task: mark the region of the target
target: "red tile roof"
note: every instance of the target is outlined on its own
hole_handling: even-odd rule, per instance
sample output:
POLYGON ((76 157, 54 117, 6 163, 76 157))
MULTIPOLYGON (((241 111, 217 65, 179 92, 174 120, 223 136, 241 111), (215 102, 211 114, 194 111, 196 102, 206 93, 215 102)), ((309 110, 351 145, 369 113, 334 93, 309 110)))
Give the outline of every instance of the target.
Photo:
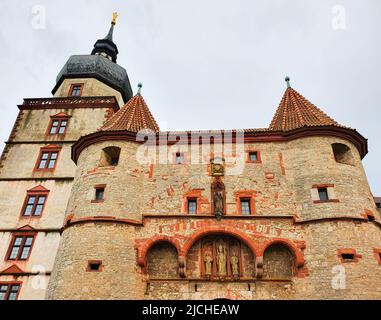
POLYGON ((132 98, 123 107, 104 123, 104 125, 98 131, 121 131, 125 130, 133 132, 138 132, 143 129, 150 129, 155 132, 159 132, 159 128, 154 118, 144 100, 142 96, 138 93, 132 98))
POLYGON ((287 131, 307 126, 307 127, 314 126, 336 126, 343 127, 335 121, 301 95, 297 91, 290 87, 289 86, 286 90, 274 117, 268 129, 276 131, 287 131))

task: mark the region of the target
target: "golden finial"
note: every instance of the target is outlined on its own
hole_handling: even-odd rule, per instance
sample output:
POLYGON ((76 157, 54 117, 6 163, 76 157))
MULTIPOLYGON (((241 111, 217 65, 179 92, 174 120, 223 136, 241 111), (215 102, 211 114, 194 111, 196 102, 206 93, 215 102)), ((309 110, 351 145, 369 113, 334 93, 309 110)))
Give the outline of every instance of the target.
POLYGON ((118 13, 116 12, 113 13, 112 24, 115 25, 116 25, 116 21, 118 17, 118 13))

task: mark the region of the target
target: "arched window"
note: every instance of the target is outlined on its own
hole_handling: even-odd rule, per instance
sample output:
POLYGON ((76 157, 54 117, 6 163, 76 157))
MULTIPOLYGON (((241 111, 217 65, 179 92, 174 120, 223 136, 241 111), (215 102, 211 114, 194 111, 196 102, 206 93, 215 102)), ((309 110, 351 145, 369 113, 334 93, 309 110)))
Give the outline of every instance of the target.
POLYGON ((294 274, 295 270, 295 261, 294 256, 287 246, 280 244, 275 244, 268 247, 264 253, 263 262, 263 278, 268 279, 291 279, 294 274))
POLYGON ((100 161, 100 165, 101 167, 106 166, 114 166, 118 165, 120 154, 121 149, 118 147, 107 147, 102 150, 102 152, 100 161))
POLYGON ((355 165, 354 158, 351 150, 347 145, 340 143, 335 143, 331 145, 333 146, 332 147, 335 159, 338 163, 346 164, 351 165, 355 165))
POLYGON ((147 255, 147 263, 148 273, 151 278, 173 278, 178 277, 178 256, 177 249, 171 244, 167 242, 160 242, 151 247, 147 255))

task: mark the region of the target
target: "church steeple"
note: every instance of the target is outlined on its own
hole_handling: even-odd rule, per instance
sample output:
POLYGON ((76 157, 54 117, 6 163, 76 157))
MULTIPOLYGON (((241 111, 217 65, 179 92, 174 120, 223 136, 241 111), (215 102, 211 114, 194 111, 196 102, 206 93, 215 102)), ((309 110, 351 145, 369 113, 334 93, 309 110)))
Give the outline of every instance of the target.
POLYGON ((118 16, 118 14, 117 13, 113 13, 113 18, 112 20, 110 29, 108 33, 105 38, 97 40, 95 44, 91 54, 94 55, 101 55, 116 63, 118 52, 117 46, 116 45, 113 41, 113 37, 114 27, 116 24, 116 20, 118 16))

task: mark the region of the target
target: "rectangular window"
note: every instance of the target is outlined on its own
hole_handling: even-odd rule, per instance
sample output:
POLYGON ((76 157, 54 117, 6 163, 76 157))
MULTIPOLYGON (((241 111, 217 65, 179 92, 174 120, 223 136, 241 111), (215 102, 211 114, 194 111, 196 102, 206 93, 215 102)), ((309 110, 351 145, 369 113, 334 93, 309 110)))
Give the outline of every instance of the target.
POLYGON ((249 198, 242 198, 240 199, 241 211, 242 215, 251 215, 251 204, 250 206, 251 199, 249 198))
POLYGON ((0 283, 0 301, 7 300, 17 300, 18 295, 20 288, 20 284, 14 283, 0 283))
POLYGON ((191 199, 188 199, 188 214, 197 214, 197 199, 193 198, 189 198, 191 199))
POLYGON ((327 188, 318 188, 318 192, 320 201, 328 201, 329 199, 328 195, 328 191, 327 188))
POLYGON ((40 170, 52 170, 55 168, 57 159, 58 157, 58 151, 42 151, 38 163, 37 169, 40 170))
POLYGON ((257 162, 258 160, 258 153, 256 152, 249 152, 249 160, 252 162, 257 162))
POLYGON ((176 164, 184 164, 184 153, 176 153, 176 164))
POLYGON ((379 210, 381 207, 381 203, 376 203, 376 206, 379 210))
POLYGON ((31 250, 34 240, 34 236, 14 236, 10 247, 9 252, 8 260, 26 260, 29 258, 31 250))
POLYGON ((23 216, 40 216, 42 213, 46 200, 47 195, 28 195, 25 207, 23 211, 23 216))
POLYGON ((82 94, 83 84, 73 84, 70 89, 69 94, 69 96, 81 96, 82 94))
POLYGON ((68 119, 54 119, 56 120, 52 120, 51 125, 49 132, 50 135, 63 134, 66 132, 67 125, 68 123, 68 119))
POLYGON ((98 201, 103 201, 104 199, 104 190, 106 189, 102 188, 96 188, 95 191, 95 200, 98 201))

